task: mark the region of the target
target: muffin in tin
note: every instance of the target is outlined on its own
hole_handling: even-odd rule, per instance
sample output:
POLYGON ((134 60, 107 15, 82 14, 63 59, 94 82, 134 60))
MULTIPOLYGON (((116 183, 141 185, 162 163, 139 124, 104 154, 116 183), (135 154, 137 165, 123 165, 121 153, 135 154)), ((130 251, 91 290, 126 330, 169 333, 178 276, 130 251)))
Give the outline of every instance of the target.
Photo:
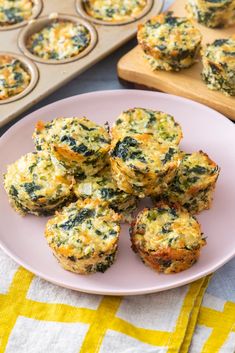
POLYGON ((120 231, 119 216, 113 210, 108 207, 107 203, 96 200, 87 199, 85 200, 80 200, 65 207, 46 223, 45 237, 55 256, 63 268, 70 271, 81 274, 88 274, 96 272, 104 272, 112 265, 115 259, 118 245, 118 240, 120 231))
POLYGON ((139 134, 141 135, 130 136, 126 136, 112 144, 110 156, 112 173, 114 179, 120 189, 128 193, 141 197, 141 198, 153 194, 159 194, 164 191, 175 176, 180 160, 179 150, 177 146, 169 146, 166 144, 160 144, 151 136, 147 134, 139 134))
POLYGON ((186 4, 186 9, 190 17, 194 19, 198 22, 208 27, 214 28, 221 27, 225 27, 231 24, 235 23, 235 0, 216 0, 212 1, 204 0, 188 0, 186 4))
POLYGON ((19 94, 25 90, 29 85, 31 81, 31 75, 27 69, 21 61, 12 57, 8 55, 0 55, 0 101, 7 99, 11 97, 19 94))
MULTIPOLYGON (((214 190, 220 169, 216 163, 210 159, 206 153, 200 151, 191 154, 183 153, 182 160, 176 175, 164 196, 172 203, 178 203, 187 209, 190 213, 195 214, 210 208, 212 203, 214 190)), ((155 199, 158 201, 158 197, 155 199)))
POLYGON ((90 43, 91 39, 91 35, 89 29, 82 24, 76 23, 72 21, 59 19, 55 20, 43 28, 39 31, 30 35, 26 42, 26 46, 30 53, 42 59, 47 60, 63 60, 74 57, 86 49, 90 43))
POLYGON ((62 174, 57 170, 52 162, 50 155, 47 151, 27 153, 14 163, 8 166, 6 174, 4 176, 4 186, 8 196, 10 204, 15 210, 17 212, 22 215, 29 213, 36 215, 49 215, 72 199, 72 194, 73 178, 62 174))
POLYGON ((110 165, 108 165, 97 174, 93 176, 88 177, 82 180, 77 179, 73 189, 75 194, 78 199, 84 199, 88 198, 97 199, 104 202, 107 202, 111 208, 115 210, 118 213, 127 214, 133 211, 137 206, 137 197, 126 193, 118 188, 115 182, 112 177, 110 165))
POLYGON ((82 3, 87 14, 95 19, 110 23, 117 23, 134 19, 141 14, 143 10, 147 4, 147 0, 86 0, 82 3))
POLYGON ((104 127, 100 126, 84 117, 80 118, 65 118, 61 117, 55 119, 50 122, 46 123, 39 121, 36 126, 33 137, 37 151, 47 149, 51 151, 53 160, 57 167, 64 169, 69 173, 81 177, 93 175, 100 171, 107 164, 108 158, 108 153, 110 146, 110 138, 108 132, 104 127))
POLYGON ((184 17, 174 17, 172 12, 168 12, 154 17, 149 20, 144 24, 139 24, 137 38, 139 44, 145 54, 145 57, 149 63, 153 71, 159 69, 169 71, 171 70, 178 71, 182 69, 190 67, 195 61, 201 45, 202 36, 200 32, 193 24, 190 20, 184 17))
POLYGON ((31 0, 0 0, 0 27, 8 26, 10 25, 14 25, 30 19, 32 17, 33 13, 33 9, 35 5, 35 2, 31 0))
POLYGON ((224 39, 218 39, 213 42, 205 47, 202 51, 202 62, 203 66, 202 77, 203 80, 206 84, 209 89, 216 90, 220 91, 227 95, 234 96, 235 94, 235 36, 224 39))
POLYGON ((113 139, 119 139, 126 135, 134 135, 143 133, 148 134, 152 136, 160 143, 165 143, 173 145, 178 145, 182 137, 182 131, 180 126, 174 119, 174 117, 166 113, 159 111, 155 111, 150 109, 138 108, 133 108, 123 112, 120 115, 116 120, 111 130, 111 134, 113 139))
POLYGON ((143 262, 154 270, 160 272, 167 274, 180 272, 189 268, 198 260, 201 249, 206 243, 201 231, 200 225, 196 219, 188 213, 187 209, 182 208, 178 205, 170 206, 166 203, 162 202, 157 204, 155 208, 142 210, 138 215, 136 219, 133 223, 130 230, 132 248, 140 257, 143 262))

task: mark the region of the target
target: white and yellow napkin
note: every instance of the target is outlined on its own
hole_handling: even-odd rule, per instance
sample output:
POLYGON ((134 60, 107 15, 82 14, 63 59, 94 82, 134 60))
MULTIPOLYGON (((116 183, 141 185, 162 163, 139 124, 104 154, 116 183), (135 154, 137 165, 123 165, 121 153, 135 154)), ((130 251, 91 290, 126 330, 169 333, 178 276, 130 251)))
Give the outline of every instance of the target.
POLYGON ((18 265, 0 251, 0 353, 145 353, 233 353, 235 349, 235 303, 227 302, 204 293, 210 277, 204 278, 186 286, 159 293, 141 296, 117 297, 90 295, 62 288, 42 280, 18 265))

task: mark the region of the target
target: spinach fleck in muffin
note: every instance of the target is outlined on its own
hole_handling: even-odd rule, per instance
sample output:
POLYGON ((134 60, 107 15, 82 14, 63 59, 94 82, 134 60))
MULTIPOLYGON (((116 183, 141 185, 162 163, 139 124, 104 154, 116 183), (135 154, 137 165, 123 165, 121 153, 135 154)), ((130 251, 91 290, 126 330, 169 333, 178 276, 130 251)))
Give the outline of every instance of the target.
POLYGON ((66 207, 54 217, 49 220, 46 226, 45 235, 46 239, 54 254, 63 268, 70 271, 81 274, 88 274, 96 272, 104 272, 112 265, 115 259, 116 255, 120 230, 119 217, 113 210, 108 207, 107 203, 101 202, 98 200, 85 199, 87 200, 79 200, 75 203, 73 203, 66 207))
POLYGON ((59 208, 72 199, 72 194, 73 178, 62 174, 55 167, 47 151, 27 153, 14 163, 8 166, 7 171, 4 177, 4 186, 9 198, 10 204, 16 211, 22 215, 29 213, 36 215, 45 215, 52 214, 59 208))
POLYGON ((54 163, 60 168, 64 169, 67 173, 76 175, 82 177, 93 175, 100 171, 107 163, 108 153, 110 146, 110 138, 108 133, 105 128, 95 123, 84 117, 80 118, 75 117, 73 118, 57 118, 47 123, 40 121, 37 124, 33 136, 35 144, 37 150, 49 150, 52 156, 54 163))
POLYGON ((200 225, 194 217, 189 214, 187 210, 176 205, 170 206, 166 203, 162 202, 157 204, 155 208, 149 209, 145 209, 139 213, 130 230, 131 240, 133 249, 140 257, 143 262, 154 270, 168 274, 180 272, 189 268, 198 260, 202 246, 206 244, 205 240, 202 236, 200 225))
POLYGON ((195 27, 191 21, 184 17, 174 17, 172 12, 168 12, 154 17, 149 20, 144 24, 139 25, 137 37, 139 44, 145 55, 153 71, 159 69, 169 71, 171 70, 178 71, 182 69, 190 67, 195 61, 201 44, 202 36, 199 30, 195 27))
POLYGON ((235 36, 224 39, 217 39, 212 43, 207 45, 202 51, 202 61, 203 65, 202 78, 205 83, 209 89, 216 90, 223 92, 224 94, 234 96, 235 94, 235 36))
POLYGON ((225 27, 235 22, 235 0, 188 0, 186 4, 186 9, 190 17, 194 19, 200 23, 208 27, 214 28, 221 27, 225 27))
POLYGON ((75 23, 71 21, 59 20, 54 20, 52 23, 46 26, 38 32, 33 34, 28 38, 27 43, 27 47, 30 52, 34 55, 43 59, 48 60, 54 59, 55 60, 62 60, 76 56, 84 50, 90 44, 91 36, 89 30, 84 25, 75 23))
POLYGON ((27 88, 31 81, 31 77, 28 71, 21 62, 21 61, 12 57, 5 55, 0 55, 0 100, 4 100, 16 95, 22 92, 27 88))

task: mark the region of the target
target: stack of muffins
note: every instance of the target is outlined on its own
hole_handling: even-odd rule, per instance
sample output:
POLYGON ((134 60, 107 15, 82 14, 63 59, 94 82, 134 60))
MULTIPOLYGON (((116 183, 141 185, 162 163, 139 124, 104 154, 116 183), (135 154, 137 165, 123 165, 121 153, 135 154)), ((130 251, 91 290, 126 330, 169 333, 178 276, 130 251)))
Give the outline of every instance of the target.
POLYGON ((142 210, 130 226, 131 241, 133 250, 138 253, 143 262, 159 272, 174 273, 189 268, 198 259, 201 247, 206 244, 198 221, 194 218, 194 214, 210 208, 214 188, 219 172, 218 166, 203 152, 187 154, 179 150, 179 144, 182 137, 181 127, 172 116, 164 112, 141 108, 134 108, 123 112, 115 121, 110 134, 107 129, 85 118, 58 118, 46 123, 39 121, 33 134, 36 151, 27 154, 8 167, 7 172, 4 177, 4 184, 11 205, 21 215, 28 213, 38 216, 45 215, 54 215, 47 223, 45 233, 46 240, 62 267, 75 273, 84 274, 103 272, 112 265, 116 257, 121 223, 136 208, 139 199, 150 195, 154 204, 154 208, 142 210))

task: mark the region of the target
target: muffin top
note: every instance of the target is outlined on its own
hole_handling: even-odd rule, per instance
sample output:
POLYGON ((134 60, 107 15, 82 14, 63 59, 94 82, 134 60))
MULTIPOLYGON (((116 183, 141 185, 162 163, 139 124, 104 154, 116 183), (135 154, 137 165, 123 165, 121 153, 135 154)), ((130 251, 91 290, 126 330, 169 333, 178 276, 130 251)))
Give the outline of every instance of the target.
POLYGON ((103 256, 103 253, 109 252, 116 245, 120 231, 119 216, 111 209, 107 207, 107 203, 96 200, 87 199, 85 200, 79 200, 75 203, 70 204, 68 207, 64 207, 62 211, 57 212, 56 216, 50 219, 47 224, 46 227, 45 235, 50 246, 56 250, 56 252, 67 257, 75 257, 78 259, 88 258, 92 256, 103 256))
POLYGON ((46 60, 54 59, 55 60, 61 60, 73 57, 77 55, 85 49, 89 45, 91 38, 90 32, 84 25, 72 22, 73 21, 58 20, 54 20, 53 22, 46 26, 38 32, 35 33, 30 36, 27 41, 27 47, 30 52, 34 55, 46 60))
POLYGON ((136 221, 135 221, 131 230, 131 236, 135 238, 135 243, 142 251, 155 253, 154 252, 159 250, 168 248, 177 249, 195 250, 201 247, 206 242, 202 239, 202 235, 200 225, 194 217, 189 214, 186 210, 176 205, 174 206, 170 206, 163 202, 159 202, 153 209, 145 209, 138 214, 136 221))
POLYGON ((110 138, 108 133, 105 128, 100 126, 84 117, 80 118, 75 117, 73 118, 65 118, 61 117, 55 119, 50 122, 46 123, 39 121, 36 126, 33 137, 37 150, 39 150, 55 148, 57 152, 66 158, 81 161, 88 159, 96 159, 109 150, 110 144, 110 138))
POLYGON ((220 67, 224 69, 235 70, 235 36, 232 36, 232 37, 224 39, 218 39, 211 43, 206 46, 202 53, 205 59, 209 61, 209 63, 216 74, 219 67, 220 67), (217 66, 212 66, 215 64, 217 66))
POLYGON ((26 154, 14 163, 8 166, 4 179, 5 188, 12 197, 17 199, 21 202, 28 201, 39 204, 47 204, 48 200, 52 201, 61 198, 68 197, 70 194, 73 182, 73 178, 65 176, 66 175, 57 174, 58 170, 55 168, 47 151, 40 151, 26 154))
POLYGON ((161 14, 150 19, 144 24, 139 25, 138 30, 137 36, 139 44, 141 44, 144 49, 149 48, 154 52, 162 56, 162 52, 169 53, 174 56, 179 54, 179 51, 189 51, 193 50, 200 44, 202 37, 200 32, 193 24, 190 20, 185 17, 179 17, 173 16, 173 12, 168 12, 165 14, 161 14))
POLYGON ((112 129, 111 132, 114 139, 122 137, 126 135, 144 134, 148 134, 154 137, 158 142, 163 143, 173 144, 178 145, 182 137, 182 131, 180 125, 174 120, 173 116, 163 112, 159 111, 155 111, 150 109, 138 108, 134 108, 123 112, 116 120, 112 129))
POLYGON ((30 0, 0 0, 0 26, 9 25, 11 25, 22 22, 31 18, 33 13, 34 1, 30 0))
POLYGON ((12 57, 4 55, 0 55, 0 101, 16 95, 20 93, 26 89, 31 81, 31 77, 28 71, 24 66, 21 61, 12 57))
POLYGON ((147 3, 147 0, 86 0, 83 1, 85 9, 88 15, 92 16, 94 18, 108 22, 116 22, 125 21, 134 18, 140 14, 143 10, 147 3))

